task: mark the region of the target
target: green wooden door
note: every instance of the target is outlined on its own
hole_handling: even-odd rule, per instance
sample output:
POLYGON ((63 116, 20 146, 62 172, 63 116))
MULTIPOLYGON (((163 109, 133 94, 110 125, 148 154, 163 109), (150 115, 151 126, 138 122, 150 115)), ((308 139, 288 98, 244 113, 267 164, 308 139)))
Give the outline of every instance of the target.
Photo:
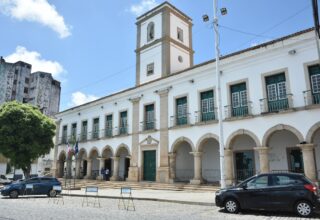
POLYGON ((156 179, 156 151, 154 150, 152 151, 144 151, 143 155, 144 157, 143 176, 145 181, 155 181, 156 179))

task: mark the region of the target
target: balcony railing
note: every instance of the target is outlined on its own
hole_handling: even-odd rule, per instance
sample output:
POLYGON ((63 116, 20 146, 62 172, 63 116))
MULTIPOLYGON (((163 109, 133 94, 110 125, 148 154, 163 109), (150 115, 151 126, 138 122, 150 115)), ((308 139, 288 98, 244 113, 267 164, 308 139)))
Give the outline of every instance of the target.
POLYGON ((213 112, 207 112, 205 113, 200 111, 196 111, 195 114, 195 122, 198 123, 203 122, 207 122, 217 120, 217 111, 217 107, 216 109, 215 107, 213 112))
POLYGON ((113 135, 113 128, 111 127, 109 127, 105 129, 104 132, 104 137, 109 138, 111 138, 113 135))
POLYGON ((151 121, 146 121, 140 122, 141 129, 139 130, 143 131, 154 130, 156 129, 156 124, 155 120, 151 121))
POLYGON ((320 93, 312 93, 312 91, 310 90, 306 90, 308 91, 303 91, 305 106, 311 105, 320 104, 320 93))
POLYGON ((186 125, 190 124, 190 113, 188 113, 184 115, 179 115, 171 116, 170 119, 170 123, 171 127, 186 125))
POLYGON ((126 125, 122 125, 124 126, 120 126, 118 129, 118 135, 123 135, 128 134, 128 126, 126 125))
POLYGON ((260 99, 261 112, 263 113, 270 112, 277 112, 290 109, 293 105, 292 104, 292 94, 287 94, 283 99, 279 99, 274 101, 270 101, 266 98, 260 99))
POLYGON ((225 106, 225 116, 226 118, 239 117, 245 117, 251 115, 252 103, 250 100, 249 102, 245 103, 247 104, 239 107, 234 107, 231 105, 229 105, 225 106))
POLYGON ((100 135, 99 134, 99 130, 95 130, 97 131, 93 131, 91 134, 91 138, 92 140, 99 139, 100 135))

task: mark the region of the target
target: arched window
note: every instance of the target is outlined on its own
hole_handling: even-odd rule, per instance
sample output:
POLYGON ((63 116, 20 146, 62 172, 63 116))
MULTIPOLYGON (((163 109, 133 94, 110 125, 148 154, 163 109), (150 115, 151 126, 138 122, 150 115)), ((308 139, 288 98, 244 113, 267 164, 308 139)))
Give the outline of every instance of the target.
POLYGON ((147 31, 147 40, 148 42, 154 39, 154 23, 152 22, 148 24, 147 31))

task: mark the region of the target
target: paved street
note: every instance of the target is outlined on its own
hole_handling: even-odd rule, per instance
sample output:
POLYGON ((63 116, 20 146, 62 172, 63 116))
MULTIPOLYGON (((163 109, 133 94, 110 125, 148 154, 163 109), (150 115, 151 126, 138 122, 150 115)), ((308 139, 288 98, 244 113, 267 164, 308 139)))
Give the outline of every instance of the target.
MULTIPOLYGON (((279 220, 296 219, 300 219, 289 213, 284 213, 278 214, 263 212, 264 213, 251 212, 247 212, 236 215, 233 215, 225 213, 216 207, 209 206, 191 205, 164 202, 142 201, 143 200, 135 201, 136 211, 118 210, 118 199, 110 199, 100 198, 101 208, 95 208, 92 203, 91 205, 82 207, 82 197, 63 197, 64 204, 62 204, 62 199, 50 199, 46 197, 10 199, 0 197, 0 220, 7 220, 12 219, 16 220, 55 219, 87 219, 97 220, 100 219, 163 219, 169 220, 180 219, 239 219, 248 220, 252 219, 256 220, 265 219, 275 219, 279 220)), ((93 198, 89 198, 89 202, 94 202, 93 198)), ((318 220, 320 216, 317 216, 318 220)))

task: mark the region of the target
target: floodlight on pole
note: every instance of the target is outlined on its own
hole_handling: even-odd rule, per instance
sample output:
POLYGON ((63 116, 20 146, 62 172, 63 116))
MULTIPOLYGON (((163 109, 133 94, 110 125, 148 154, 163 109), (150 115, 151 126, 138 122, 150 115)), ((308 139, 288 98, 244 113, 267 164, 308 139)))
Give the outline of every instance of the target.
MULTIPOLYGON (((215 33, 215 50, 216 58, 215 62, 216 66, 215 76, 216 74, 217 95, 218 98, 217 103, 218 104, 217 109, 218 115, 219 137, 219 147, 220 169, 220 182, 221 188, 225 188, 226 186, 225 175, 224 144, 223 126, 222 113, 222 108, 221 87, 220 73, 221 74, 219 67, 219 61, 220 55, 219 42, 218 21, 218 8, 217 1, 219 0, 215 0, 213 1, 214 9, 214 18, 213 25, 215 33)), ((227 9, 223 7, 220 11, 222 15, 226 15, 227 13, 227 9)), ((203 19, 204 23, 209 21, 209 16, 207 15, 203 15, 203 19)))

